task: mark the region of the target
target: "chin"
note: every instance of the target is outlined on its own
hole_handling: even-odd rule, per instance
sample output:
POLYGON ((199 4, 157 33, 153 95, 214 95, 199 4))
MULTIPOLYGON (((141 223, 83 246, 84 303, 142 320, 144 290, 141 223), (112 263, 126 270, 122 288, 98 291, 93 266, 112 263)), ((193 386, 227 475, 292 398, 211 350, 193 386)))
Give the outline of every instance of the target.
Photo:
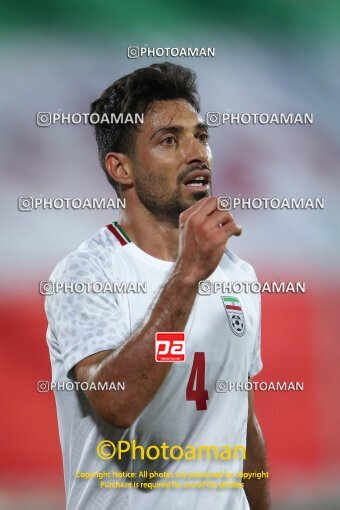
POLYGON ((208 191, 194 192, 192 194, 192 198, 193 202, 197 202, 199 200, 203 198, 206 198, 211 196, 210 190, 206 190, 208 191))
POLYGON ((186 198, 187 199, 182 199, 182 208, 181 206, 182 211, 186 210, 187 209, 203 198, 207 198, 207 197, 211 196, 210 192, 193 192, 190 197, 186 198))

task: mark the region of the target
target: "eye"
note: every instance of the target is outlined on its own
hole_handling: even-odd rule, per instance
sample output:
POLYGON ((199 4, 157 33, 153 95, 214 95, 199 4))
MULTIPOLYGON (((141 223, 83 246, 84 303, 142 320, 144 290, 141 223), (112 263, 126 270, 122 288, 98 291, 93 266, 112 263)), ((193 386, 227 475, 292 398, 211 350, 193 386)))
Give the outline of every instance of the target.
POLYGON ((162 140, 162 144, 168 145, 172 145, 176 143, 176 140, 174 136, 170 136, 166 137, 166 138, 162 140))
POLYGON ((207 132, 204 132, 200 133, 197 137, 198 139, 204 143, 207 143, 209 139, 209 136, 207 132))

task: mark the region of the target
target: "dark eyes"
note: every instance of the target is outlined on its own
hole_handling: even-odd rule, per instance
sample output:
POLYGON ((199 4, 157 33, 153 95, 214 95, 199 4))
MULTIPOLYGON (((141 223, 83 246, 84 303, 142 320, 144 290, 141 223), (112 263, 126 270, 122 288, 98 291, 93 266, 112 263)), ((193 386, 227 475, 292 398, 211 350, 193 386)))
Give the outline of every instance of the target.
POLYGON ((206 143, 208 141, 209 137, 208 133, 206 132, 202 132, 198 137, 201 141, 206 143))
MULTIPOLYGON (((167 145, 173 145, 178 141, 175 136, 168 136, 161 141, 162 144, 167 145)), ((196 134, 196 138, 200 140, 203 143, 207 143, 209 138, 209 136, 207 132, 203 132, 197 135, 196 134)))
POLYGON ((173 145, 176 141, 175 137, 174 136, 170 136, 162 140, 162 143, 166 145, 173 145))

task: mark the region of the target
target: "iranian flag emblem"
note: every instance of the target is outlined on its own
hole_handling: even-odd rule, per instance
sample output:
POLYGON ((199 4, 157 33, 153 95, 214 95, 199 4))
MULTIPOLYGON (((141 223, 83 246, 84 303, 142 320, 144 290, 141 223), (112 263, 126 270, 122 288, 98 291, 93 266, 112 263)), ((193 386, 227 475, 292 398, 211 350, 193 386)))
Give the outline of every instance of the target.
POLYGON ((222 300, 227 316, 229 325, 233 333, 238 336, 243 336, 246 330, 245 319, 240 300, 236 297, 230 296, 222 296, 222 300))

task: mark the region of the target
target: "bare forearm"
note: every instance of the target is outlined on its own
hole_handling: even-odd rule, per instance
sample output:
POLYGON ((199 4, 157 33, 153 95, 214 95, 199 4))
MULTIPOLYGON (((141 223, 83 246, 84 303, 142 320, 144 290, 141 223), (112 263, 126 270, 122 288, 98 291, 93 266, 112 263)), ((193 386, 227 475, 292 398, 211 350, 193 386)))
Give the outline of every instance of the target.
POLYGON ((255 417, 255 419, 248 422, 247 441, 247 457, 244 463, 244 473, 262 473, 261 478, 253 477, 249 479, 245 478, 245 490, 250 507, 251 510, 269 510, 270 506, 269 483, 269 475, 267 466, 265 442, 259 425, 255 417))
MULTIPOLYGON (((183 331, 185 327, 195 299, 197 286, 193 283, 186 281, 181 274, 174 271, 165 285, 144 324, 140 326, 122 346, 104 359, 98 366, 93 376, 93 381, 125 381, 125 388, 124 395, 120 394, 120 398, 110 400, 105 396, 105 402, 98 402, 99 405, 109 407, 103 411, 110 417, 111 421, 122 420, 125 426, 131 424, 153 398, 171 369, 172 363, 156 363, 155 358, 155 334, 160 331, 183 331)), ((93 398, 100 398, 104 396, 97 395, 93 398)))
POLYGON ((126 390, 117 397, 107 392, 89 392, 88 396, 93 406, 103 418, 119 427, 129 427, 155 395, 171 369, 172 363, 156 363, 155 358, 155 334, 160 331, 183 331, 185 327, 196 297, 198 282, 210 276, 219 264, 228 239, 233 235, 240 235, 242 228, 237 225, 229 212, 218 210, 216 197, 208 197, 200 200, 179 215, 179 234, 178 257, 175 267, 149 314, 138 329, 115 351, 98 353, 79 362, 74 369, 75 377, 79 380, 95 382, 113 382, 124 379, 126 390))

